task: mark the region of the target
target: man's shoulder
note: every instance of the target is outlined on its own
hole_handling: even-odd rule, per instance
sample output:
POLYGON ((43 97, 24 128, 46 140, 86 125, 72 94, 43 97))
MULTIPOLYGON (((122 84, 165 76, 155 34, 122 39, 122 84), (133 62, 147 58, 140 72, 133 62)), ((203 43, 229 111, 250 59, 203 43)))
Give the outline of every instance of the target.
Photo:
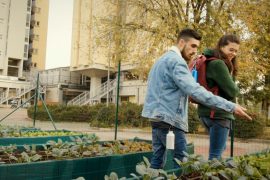
POLYGON ((166 56, 169 62, 174 64, 178 63, 183 64, 184 63, 185 65, 186 61, 175 52, 170 50, 170 52, 169 50, 166 54, 166 56))
POLYGON ((171 50, 167 51, 169 52, 165 52, 169 55, 167 56, 170 56, 177 59, 182 59, 182 57, 180 57, 175 51, 171 50))
POLYGON ((166 52, 159 58, 157 62, 162 63, 169 63, 176 62, 174 63, 179 62, 180 62, 182 58, 180 58, 177 54, 172 51, 168 51, 166 52))

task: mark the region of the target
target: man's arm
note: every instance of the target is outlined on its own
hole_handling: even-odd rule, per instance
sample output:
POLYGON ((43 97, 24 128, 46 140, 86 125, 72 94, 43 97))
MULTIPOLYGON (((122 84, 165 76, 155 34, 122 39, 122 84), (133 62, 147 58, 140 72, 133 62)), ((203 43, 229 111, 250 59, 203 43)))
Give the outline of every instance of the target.
POLYGON ((177 60, 175 64, 173 64, 173 74, 172 76, 177 86, 186 94, 190 96, 195 100, 200 103, 205 105, 211 107, 222 109, 228 112, 234 113, 245 117, 249 119, 252 119, 244 112, 245 110, 246 109, 221 97, 213 95, 212 93, 208 91, 197 83, 196 82, 192 76, 185 61, 181 60, 182 61, 177 60))

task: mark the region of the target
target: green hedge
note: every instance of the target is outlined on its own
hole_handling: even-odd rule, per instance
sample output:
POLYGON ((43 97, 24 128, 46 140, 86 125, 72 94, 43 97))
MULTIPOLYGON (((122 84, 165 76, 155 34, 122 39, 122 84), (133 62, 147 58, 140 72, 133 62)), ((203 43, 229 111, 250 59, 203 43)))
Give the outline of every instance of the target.
POLYGON ((240 117, 236 117, 235 124, 235 137, 244 138, 253 138, 258 137, 262 135, 264 131, 264 127, 266 126, 266 120, 260 113, 256 112, 247 111, 250 116, 251 116, 253 120, 251 121, 249 121, 240 117))
MULTIPOLYGON (((108 108, 105 103, 104 105, 103 103, 91 106, 76 106, 54 105, 48 105, 48 109, 56 122, 62 121, 83 122, 89 122, 91 126, 100 127, 113 127, 115 122, 115 112, 116 108, 114 104, 109 104, 108 108)), ((142 105, 132 104, 134 103, 122 103, 119 109, 119 125, 137 127, 143 127, 150 126, 149 121, 145 118, 141 117, 142 105)), ((50 120, 46 111, 42 106, 38 106, 37 113, 37 119, 43 121, 50 120)), ((32 118, 34 110, 34 107, 30 107, 27 112, 28 116, 32 118)))
MULTIPOLYGON (((48 109, 56 122, 62 121, 83 122, 89 122, 90 126, 97 127, 113 127, 115 122, 115 112, 116 108, 114 104, 109 104, 108 108, 105 103, 104 105, 103 103, 91 106, 76 106, 54 105, 48 105, 48 109)), ((119 109, 119 126, 143 127, 149 127, 150 123, 148 119, 142 117, 141 114, 143 106, 127 102, 129 103, 122 103, 119 109)), ((189 109, 189 132, 196 132, 200 123, 197 113, 196 107, 190 104, 189 109)), ((46 111, 42 106, 38 106, 37 113, 37 119, 43 121, 50 120, 46 111)), ((34 107, 30 107, 28 110, 28 117, 32 118, 32 117, 34 111, 34 107)))
MULTIPOLYGON (((91 127, 113 127, 115 122, 115 112, 116 108, 114 104, 109 104, 108 108, 105 104, 98 104, 91 106, 75 106, 53 105, 49 105, 48 107, 53 117, 56 122, 61 121, 84 122, 89 122, 91 127)), ((265 124, 265 119, 259 113, 248 111, 252 117, 254 121, 248 121, 243 119, 239 117, 236 117, 235 124, 235 137, 244 138, 252 138, 257 137, 262 135, 265 124)), ((119 109, 119 120, 118 124, 121 126, 132 127, 149 127, 150 123, 148 119, 141 117, 141 114, 143 106, 132 103, 122 103, 119 109)), ((200 122, 197 114, 197 110, 195 106, 189 104, 189 132, 192 133, 197 132, 200 122)), ((37 112, 37 120, 49 120, 47 113, 43 107, 39 105, 37 112)), ((34 107, 28 108, 28 116, 31 117, 34 111, 34 107)))
POLYGON ((196 133, 198 130, 199 126, 201 123, 198 116, 197 112, 197 108, 194 105, 190 104, 189 104, 188 116, 189 120, 188 118, 189 122, 189 132, 192 133, 196 133))
MULTIPOLYGON (((266 121, 265 117, 258 112, 253 112, 255 111, 247 110, 248 114, 254 119, 251 121, 249 121, 243 118, 236 116, 235 123, 235 137, 242 138, 253 138, 260 137, 264 132, 264 128, 266 125, 266 121)), ((189 108, 189 132, 193 133, 197 131, 200 124, 199 118, 197 114, 197 110, 195 106, 190 105, 189 108)))

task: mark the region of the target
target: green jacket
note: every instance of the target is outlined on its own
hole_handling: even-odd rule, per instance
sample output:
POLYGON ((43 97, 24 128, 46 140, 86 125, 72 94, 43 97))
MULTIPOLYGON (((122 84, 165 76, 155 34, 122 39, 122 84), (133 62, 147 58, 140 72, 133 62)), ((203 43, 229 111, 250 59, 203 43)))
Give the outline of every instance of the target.
MULTIPOLYGON (((229 71, 228 67, 227 66, 223 60, 215 60, 208 62, 206 70, 206 77, 208 85, 211 88, 215 86, 218 86, 219 90, 218 96, 220 96, 230 101, 233 101, 238 94, 239 93, 239 89, 235 83, 232 76, 229 71)), ((234 117, 232 113, 229 113, 219 109, 215 109, 214 118, 223 119, 229 119, 234 120, 234 117)), ((210 113, 212 109, 203 105, 199 104, 198 109, 198 115, 201 117, 210 117, 210 113)), ((213 55, 213 50, 207 49, 203 52, 205 56, 212 57, 213 55)))

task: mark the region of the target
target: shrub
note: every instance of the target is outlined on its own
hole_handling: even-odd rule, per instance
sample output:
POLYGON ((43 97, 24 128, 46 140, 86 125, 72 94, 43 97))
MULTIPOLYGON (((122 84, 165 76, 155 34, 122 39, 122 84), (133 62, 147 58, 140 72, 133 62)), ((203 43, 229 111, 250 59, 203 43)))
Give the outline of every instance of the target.
POLYGON ((235 137, 244 138, 254 138, 259 136, 263 134, 264 128, 265 124, 266 125, 265 121, 266 122, 265 118, 257 112, 254 112, 248 111, 253 120, 251 121, 249 121, 245 119, 240 117, 236 117, 235 124, 235 137))
POLYGON ((140 127, 145 127, 150 126, 150 122, 147 118, 143 118, 141 115, 141 114, 143 107, 142 105, 138 105, 133 103, 127 102, 126 103, 122 103, 120 108, 119 115, 119 120, 124 124, 127 126, 140 127))
MULTIPOLYGON (((91 126, 100 127, 113 127, 115 123, 115 112, 116 108, 114 104, 109 104, 109 107, 106 106, 106 104, 101 103, 91 106, 76 106, 54 105, 48 105, 48 108, 53 118, 57 122, 61 121, 84 122, 89 122, 91 126)), ((126 102, 128 103, 123 103, 119 106, 119 110, 118 125, 122 126, 143 127, 150 127, 150 121, 146 118, 142 118, 141 113, 144 105, 133 104, 135 103, 126 102)), ((197 132, 200 122, 197 113, 196 107, 189 105, 189 116, 188 114, 189 122, 189 132, 194 133, 192 132, 197 132)), ((48 114, 43 106, 38 106, 37 113, 37 119, 42 121, 49 120, 48 114)), ((28 117, 32 117, 34 111, 34 107, 30 107, 27 112, 28 112, 28 117)))
MULTIPOLYGON (((88 106, 81 106, 83 107, 75 106, 55 105, 49 105, 47 106, 53 118, 56 122, 61 121, 88 121, 91 117, 92 115, 91 110, 89 110, 88 106)), ((38 106, 37 109, 36 119, 43 121, 49 120, 49 117, 44 107, 42 106, 38 106)), ((34 109, 34 107, 30 107, 27 112, 28 113, 28 117, 33 117, 34 109)))
MULTIPOLYGON (((90 121, 90 125, 93 126, 93 125, 97 127, 112 127, 114 126, 115 118, 115 105, 111 104, 107 107, 104 103, 101 107, 100 105, 98 109, 97 107, 96 115, 91 118, 90 121)), ((120 126, 120 123, 119 124, 120 126)))
MULTIPOLYGON (((89 122, 91 126, 100 127, 113 127, 115 123, 115 112, 116 108, 114 104, 109 104, 109 108, 104 104, 100 103, 92 106, 76 106, 54 105, 48 105, 48 108, 53 118, 56 122, 61 121, 66 121, 89 122)), ((145 118, 141 117, 141 113, 143 106, 132 103, 122 103, 119 107, 119 118, 118 125, 137 127, 142 127, 149 126, 150 124, 149 120, 145 118)), ((44 107, 38 105, 37 110, 37 115, 36 119, 44 121, 50 119, 44 107)), ((32 118, 34 111, 34 107, 30 107, 27 112, 28 116, 32 118)))
POLYGON ((197 109, 194 105, 190 104, 189 105, 188 115, 189 129, 189 133, 193 133, 197 132, 200 124, 200 121, 197 113, 197 109))

